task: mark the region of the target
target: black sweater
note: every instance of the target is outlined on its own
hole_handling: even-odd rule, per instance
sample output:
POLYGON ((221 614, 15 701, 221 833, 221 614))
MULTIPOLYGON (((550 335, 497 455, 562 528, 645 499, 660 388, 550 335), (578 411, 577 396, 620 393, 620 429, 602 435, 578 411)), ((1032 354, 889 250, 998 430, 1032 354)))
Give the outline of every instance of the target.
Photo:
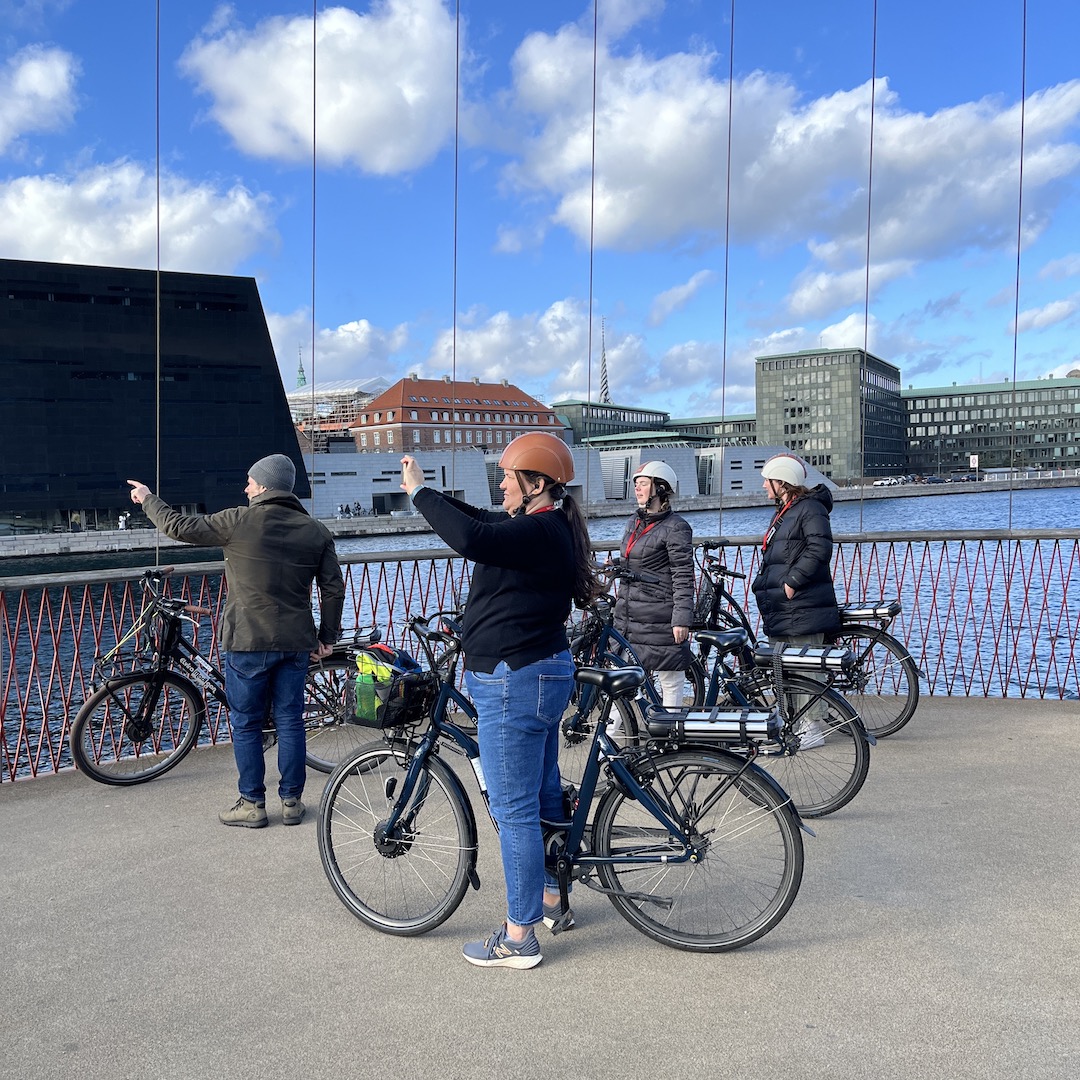
POLYGON ((565 624, 570 612, 575 565, 570 524, 561 509, 511 517, 502 512, 485 511, 426 487, 414 493, 414 505, 441 538, 455 551, 475 564, 464 618, 463 645, 466 669, 490 674, 501 660, 514 670, 567 649, 565 624))

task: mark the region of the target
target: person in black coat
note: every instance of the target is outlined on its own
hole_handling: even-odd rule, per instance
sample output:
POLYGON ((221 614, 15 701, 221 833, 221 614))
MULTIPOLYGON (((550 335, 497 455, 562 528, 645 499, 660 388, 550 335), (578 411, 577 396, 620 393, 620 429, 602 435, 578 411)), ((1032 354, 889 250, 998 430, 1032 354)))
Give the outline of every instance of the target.
MULTIPOLYGON (((833 541, 829 516, 834 500, 824 484, 808 490, 806 469, 802 461, 792 454, 778 454, 768 460, 762 469, 763 487, 777 506, 762 542, 760 567, 752 585, 765 633, 773 645, 822 645, 841 628, 831 571, 833 541)), ((823 744, 825 732, 813 726, 823 727, 820 720, 810 720, 805 731, 800 732, 804 750, 823 744)))
POLYGON ((657 677, 665 707, 682 706, 686 671, 690 664, 689 629, 693 621, 694 589, 694 567, 691 526, 670 508, 678 479, 672 467, 661 461, 651 461, 642 466, 633 477, 638 510, 625 529, 620 548, 624 562, 634 571, 645 571, 656 582, 622 581, 615 612, 615 627, 628 639, 643 666, 657 677))

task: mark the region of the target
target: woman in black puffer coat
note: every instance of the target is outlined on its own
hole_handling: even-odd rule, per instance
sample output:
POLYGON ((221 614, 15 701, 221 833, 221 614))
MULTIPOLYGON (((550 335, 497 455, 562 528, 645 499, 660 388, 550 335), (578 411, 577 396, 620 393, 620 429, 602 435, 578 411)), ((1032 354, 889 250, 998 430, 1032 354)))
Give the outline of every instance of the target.
POLYGON ((689 629, 693 620, 694 592, 694 566, 691 527, 682 517, 672 511, 670 501, 678 482, 674 470, 664 462, 654 461, 642 466, 633 478, 639 508, 625 530, 619 550, 631 570, 659 578, 658 582, 621 581, 615 613, 615 627, 629 640, 642 664, 658 678, 664 706, 677 707, 682 705, 686 669, 690 666, 689 629))
POLYGON ((831 572, 833 542, 829 516, 833 503, 830 491, 822 484, 812 490, 806 488, 806 471, 801 461, 792 455, 782 454, 769 459, 762 470, 765 490, 776 503, 776 510, 763 540, 760 569, 752 585, 766 635, 771 639, 796 644, 820 645, 840 628, 836 597, 831 572))

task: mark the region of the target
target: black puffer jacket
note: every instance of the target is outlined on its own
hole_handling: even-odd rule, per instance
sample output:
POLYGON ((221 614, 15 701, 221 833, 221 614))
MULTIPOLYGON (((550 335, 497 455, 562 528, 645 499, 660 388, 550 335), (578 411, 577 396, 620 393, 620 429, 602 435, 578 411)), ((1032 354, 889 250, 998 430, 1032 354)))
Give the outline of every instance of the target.
POLYGON ((672 626, 691 626, 693 622, 694 587, 694 567, 691 526, 681 517, 669 510, 660 514, 634 515, 624 532, 620 549, 626 563, 635 571, 643 570, 660 578, 657 584, 625 581, 620 582, 615 614, 615 626, 630 641, 644 666, 651 671, 684 671, 691 662, 689 644, 677 645, 672 636, 672 626))
POLYGON ((829 515, 833 505, 832 495, 824 485, 819 485, 775 514, 764 542, 760 569, 752 585, 767 637, 783 639, 821 634, 830 635, 839 630, 837 602, 831 574, 832 536, 829 515), (796 591, 790 600, 783 590, 786 583, 796 591))

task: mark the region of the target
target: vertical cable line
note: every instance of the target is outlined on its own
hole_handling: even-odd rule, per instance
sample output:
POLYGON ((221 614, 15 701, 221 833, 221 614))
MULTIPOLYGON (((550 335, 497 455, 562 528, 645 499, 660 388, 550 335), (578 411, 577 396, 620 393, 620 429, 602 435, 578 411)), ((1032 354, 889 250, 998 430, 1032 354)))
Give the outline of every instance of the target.
MULTIPOLYGON (((869 142, 867 184, 864 294, 864 306, 863 361, 868 367, 869 300, 870 294, 871 238, 873 177, 876 92, 876 63, 878 3, 874 0, 872 19, 869 142)), ((860 386, 860 408, 862 414, 860 428, 860 477, 866 479, 866 442, 867 402, 860 386)), ((859 533, 864 531, 863 519, 865 504, 865 485, 861 483, 859 501, 859 533)))
MULTIPOLYGON (((161 29, 160 0, 156 0, 155 9, 155 249, 155 421, 155 492, 161 493, 161 459, 162 453, 161 404, 162 369, 161 358, 161 141, 160 137, 161 119, 160 96, 161 70, 161 29)), ((160 566, 161 558, 160 545, 161 533, 155 530, 155 563, 160 566)))
MULTIPOLYGON (((587 348, 589 361, 585 366, 585 402, 592 402, 593 336, 593 276, 596 260, 596 88, 597 56, 599 51, 600 25, 599 0, 593 0, 592 92, 592 145, 589 166, 589 332, 587 348)), ((589 514, 590 494, 589 477, 592 454, 585 448, 585 484, 581 499, 581 504, 587 520, 589 514)), ((581 431, 583 439, 588 428, 588 424, 582 424, 581 431)), ((586 404, 584 412, 587 416, 590 408, 586 404)))
POLYGON ((1022 0, 1021 9, 1022 24, 1021 31, 1020 116, 1017 215, 1015 277, 1014 288, 1014 309, 1012 355, 1012 429, 1009 441, 1009 501, 1008 528, 1013 528, 1013 501, 1016 478, 1015 474, 1019 457, 1019 447, 1017 435, 1017 415, 1018 399, 1016 385, 1018 366, 1018 325, 1021 283, 1022 230, 1023 214, 1023 171, 1025 139, 1027 2, 1022 0))
MULTIPOLYGON (((454 134, 452 196, 452 323, 451 350, 451 405, 450 409, 451 427, 456 440, 451 443, 451 489, 456 492, 456 476, 458 421, 456 359, 458 292, 458 240, 459 218, 459 155, 460 133, 460 31, 461 21, 460 0, 455 4, 455 74, 454 97, 454 134)), ((485 460, 484 469, 485 481, 487 477, 485 460)))
POLYGON ((731 0, 730 7, 728 93, 728 108, 725 171, 724 267, 723 273, 722 308, 720 429, 721 435, 721 465, 720 469, 721 493, 718 515, 717 537, 723 536, 723 495, 722 491, 723 457, 726 452, 726 439, 724 433, 726 409, 726 374, 728 331, 731 197, 732 150, 734 63, 735 29, 735 0, 731 0))
MULTIPOLYGON (((1012 376, 1012 429, 1009 444, 1009 475, 1008 528, 1011 532, 1013 525, 1013 503, 1016 479, 1015 474, 1018 457, 1017 424, 1018 397, 1016 387, 1018 367, 1018 326, 1021 280, 1023 205, 1023 167, 1025 143, 1027 3, 1023 0, 1021 6, 1020 123, 1018 157, 1018 175, 1016 250, 1014 297, 1012 376)), ((1009 640, 1004 659, 1006 687, 1019 666, 1018 643, 1012 609, 1015 552, 1020 542, 1010 537, 1007 542, 1007 555, 1003 604, 1004 626, 1009 627, 1009 640)))
POLYGON ((317 124, 317 0, 312 0, 312 129, 311 172, 311 240, 310 351, 311 387, 311 413, 309 443, 310 464, 309 497, 311 517, 315 517, 315 442, 318 426, 316 419, 316 228, 317 124))

